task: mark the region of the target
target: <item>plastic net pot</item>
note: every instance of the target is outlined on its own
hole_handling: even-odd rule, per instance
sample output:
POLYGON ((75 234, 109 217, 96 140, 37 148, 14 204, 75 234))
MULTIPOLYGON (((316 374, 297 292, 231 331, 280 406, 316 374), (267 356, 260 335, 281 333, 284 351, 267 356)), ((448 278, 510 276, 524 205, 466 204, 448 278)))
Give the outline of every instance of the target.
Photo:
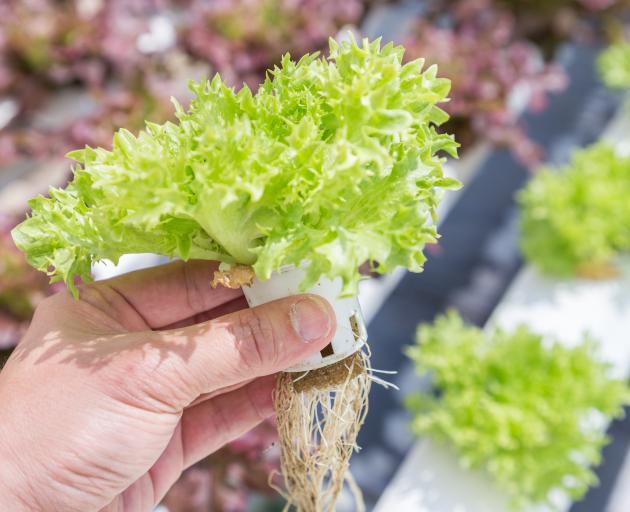
MULTIPOLYGON (((365 323, 357 296, 339 298, 341 287, 341 279, 331 280, 322 276, 316 284, 305 292, 319 295, 325 298, 332 306, 335 312, 337 328, 331 343, 318 353, 313 355, 300 363, 287 369, 288 372, 302 372, 319 368, 335 363, 347 357, 361 349, 367 340, 367 335, 365 323)), ((254 307, 271 301, 302 293, 298 287, 304 278, 304 270, 293 266, 287 266, 274 273, 268 280, 262 281, 255 279, 250 286, 243 286, 243 292, 250 307, 254 307)))

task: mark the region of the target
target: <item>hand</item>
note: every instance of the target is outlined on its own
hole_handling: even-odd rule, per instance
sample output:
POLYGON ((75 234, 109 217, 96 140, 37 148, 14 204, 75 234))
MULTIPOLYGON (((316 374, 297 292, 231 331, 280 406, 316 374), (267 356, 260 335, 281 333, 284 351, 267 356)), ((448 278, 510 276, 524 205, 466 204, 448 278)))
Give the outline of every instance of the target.
POLYGON ((0 374, 0 511, 151 511, 185 469, 273 414, 271 395, 275 380, 274 374, 322 349, 331 340, 335 325, 333 310, 323 298, 309 295, 291 297, 248 310, 240 290, 211 289, 209 283, 217 264, 211 262, 175 263, 80 287, 80 298, 76 301, 67 293, 59 293, 40 304, 30 328, 0 374))

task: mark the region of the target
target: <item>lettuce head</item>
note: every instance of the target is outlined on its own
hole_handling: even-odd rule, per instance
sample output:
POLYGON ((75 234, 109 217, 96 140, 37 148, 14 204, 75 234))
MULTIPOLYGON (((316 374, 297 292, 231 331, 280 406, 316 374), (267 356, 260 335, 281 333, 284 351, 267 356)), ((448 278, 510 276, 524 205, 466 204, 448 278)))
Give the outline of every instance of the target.
POLYGON ((182 259, 197 258, 252 265, 258 277, 264 280, 283 264, 306 265, 305 289, 323 275, 342 279, 344 296, 355 293, 360 276, 357 268, 365 261, 378 262, 373 268, 382 274, 400 266, 416 272, 423 270, 425 244, 436 241, 435 212, 443 190, 457 187, 460 183, 443 175, 444 154, 457 155, 454 137, 436 130, 449 117, 436 105, 446 100, 451 82, 436 76, 436 67, 423 68, 422 59, 402 65, 403 48, 389 44, 381 47, 380 41, 356 43, 353 39, 339 44, 331 40, 329 57, 306 55, 296 62, 287 55, 269 74, 255 95, 247 86, 235 91, 219 78, 190 84, 194 97, 187 111, 175 102, 177 123, 150 124, 137 136, 123 129, 114 134, 112 150, 87 147, 69 154, 77 163, 72 180, 65 189, 51 189, 48 196, 31 200, 32 214, 13 231, 14 240, 33 266, 48 273, 53 281, 65 281, 74 291, 74 277, 89 279, 91 264, 102 259, 116 262, 123 254, 151 252, 182 259))

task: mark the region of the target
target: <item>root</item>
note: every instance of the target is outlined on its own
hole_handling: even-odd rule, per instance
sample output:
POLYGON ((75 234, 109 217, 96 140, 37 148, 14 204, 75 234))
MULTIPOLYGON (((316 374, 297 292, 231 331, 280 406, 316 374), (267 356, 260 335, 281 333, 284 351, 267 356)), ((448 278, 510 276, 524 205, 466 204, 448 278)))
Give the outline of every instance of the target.
POLYGON ((357 436, 367 414, 369 389, 372 381, 369 370, 369 354, 361 351, 333 365, 304 374, 284 373, 280 375, 274 396, 282 457, 281 466, 287 492, 281 492, 287 500, 286 510, 293 506, 300 512, 333 512, 345 480, 354 495, 358 510, 363 510, 363 502, 360 491, 348 471, 350 457, 355 449, 357 436))
POLYGON ((348 378, 352 379, 358 376, 365 371, 364 366, 361 361, 361 355, 356 353, 346 358, 327 366, 301 374, 292 380, 294 390, 298 393, 311 390, 314 388, 321 390, 328 390, 343 385, 348 378))
POLYGON ((219 270, 215 271, 211 285, 213 289, 220 285, 224 287, 234 289, 239 288, 244 285, 251 285, 255 277, 254 269, 250 266, 244 265, 233 265, 227 270, 219 270))

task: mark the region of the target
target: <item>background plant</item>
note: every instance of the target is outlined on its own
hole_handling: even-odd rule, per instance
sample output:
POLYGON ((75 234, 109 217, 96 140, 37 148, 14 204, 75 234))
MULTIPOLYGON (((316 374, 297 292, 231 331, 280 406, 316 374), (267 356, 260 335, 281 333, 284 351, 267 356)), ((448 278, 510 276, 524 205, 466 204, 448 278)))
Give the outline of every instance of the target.
POLYGON ((603 81, 608 87, 625 91, 630 90, 630 42, 620 41, 606 48, 601 54, 598 60, 598 67, 600 75, 603 81))
POLYGON ((272 68, 286 52, 296 57, 325 48, 329 37, 333 37, 345 25, 359 23, 364 9, 363 2, 358 0, 216 0, 212 2, 193 1, 189 7, 191 23, 183 29, 185 45, 192 54, 209 62, 221 75, 228 84, 239 87, 244 83, 255 89, 264 79, 266 70, 272 68))
POLYGON ((629 5, 627 0, 499 0, 499 2, 513 13, 516 18, 519 32, 524 36, 541 45, 550 57, 560 44, 565 41, 592 41, 605 36, 607 25, 613 21, 613 17, 621 10, 629 5))
POLYGON ((211 69, 221 72, 228 82, 239 87, 245 82, 255 88, 265 79, 265 70, 277 64, 286 50, 298 55, 325 48, 328 37, 335 35, 343 25, 358 22, 363 12, 363 2, 359 0, 340 2, 329 0, 219 0, 211 2, 200 0, 111 0, 106 1, 66 0, 10 0, 0 5, 0 101, 7 98, 15 110, 12 121, 0 132, 0 166, 22 159, 41 159, 63 155, 69 148, 89 144, 106 146, 110 142, 102 135, 122 126, 134 131, 142 128, 146 119, 160 123, 171 118, 170 95, 187 102, 190 98, 182 84, 211 74, 211 69), (36 117, 37 109, 44 107, 64 88, 72 88, 79 98, 88 94, 91 107, 82 112, 76 107, 66 122, 62 119, 53 126, 40 127, 36 117))
POLYGON ((540 170, 519 195, 521 211, 521 247, 526 259, 546 273, 561 276, 569 276, 584 271, 587 275, 589 267, 611 264, 618 253, 630 249, 630 201, 630 158, 618 156, 615 150, 602 142, 575 153, 567 166, 557 169, 547 167, 540 170))
POLYGON ((630 392, 626 383, 610 377, 610 367, 597 359, 595 343, 587 339, 570 348, 534 333, 524 326, 510 332, 499 329, 484 331, 468 325, 454 312, 437 318, 433 324, 419 326, 416 345, 407 351, 420 374, 431 374, 437 394, 425 393, 413 395, 406 402, 413 413, 412 428, 417 434, 429 435, 454 447, 464 468, 481 468, 509 493, 517 506, 532 503, 552 504, 549 492, 559 489, 577 501, 597 479, 590 466, 598 464, 601 458, 601 449, 608 442, 603 429, 605 421, 622 415, 624 405, 630 400, 630 392))
POLYGON ((14 106, 15 112, 0 135, 0 165, 27 158, 41 159, 61 156, 70 148, 79 144, 101 142, 103 130, 110 126, 140 129, 146 118, 164 122, 171 95, 182 99, 183 84, 190 76, 190 69, 182 70, 181 62, 185 57, 175 46, 175 28, 159 14, 168 2, 136 0, 128 2, 117 0, 105 2, 30 0, 23 2, 13 0, 0 5, 0 16, 3 20, 0 30, 0 97, 14 106), (59 101, 65 91, 76 98, 71 108, 49 115, 54 121, 41 122, 39 112, 59 101), (162 37, 152 32, 162 19, 162 37))
POLYGON ((138 42, 139 37, 150 30, 150 20, 157 12, 158 6, 166 2, 144 0, 93 2, 78 0, 51 1, 47 0, 9 0, 0 6, 0 16, 3 21, 0 27, 0 94, 17 95, 21 108, 39 105, 46 90, 71 85, 98 87, 111 77, 123 78, 148 59, 150 52, 143 52, 138 42))
POLYGON ((543 62, 540 54, 532 44, 524 40, 514 39, 515 26, 514 19, 507 13, 487 6, 472 4, 445 13, 441 10, 417 21, 414 26, 413 35, 406 40, 407 58, 423 57, 430 63, 437 63, 442 72, 452 80, 451 100, 443 108, 452 116, 446 128, 455 132, 458 140, 466 147, 478 140, 486 140, 509 147, 520 160, 529 166, 538 163, 542 155, 539 148, 526 134, 518 120, 520 114, 515 105, 516 95, 527 89, 529 109, 540 110, 546 107, 547 94, 563 90, 566 85, 566 77, 560 68, 543 62))
POLYGON ((499 13, 512 19, 514 24, 513 33, 516 39, 525 39, 534 43, 540 48, 547 60, 553 59, 555 53, 562 44, 567 42, 590 43, 607 38, 610 32, 618 29, 620 18, 630 4, 627 0, 441 0, 437 5, 443 10, 446 5, 450 10, 466 13, 482 10, 490 14, 499 13))

